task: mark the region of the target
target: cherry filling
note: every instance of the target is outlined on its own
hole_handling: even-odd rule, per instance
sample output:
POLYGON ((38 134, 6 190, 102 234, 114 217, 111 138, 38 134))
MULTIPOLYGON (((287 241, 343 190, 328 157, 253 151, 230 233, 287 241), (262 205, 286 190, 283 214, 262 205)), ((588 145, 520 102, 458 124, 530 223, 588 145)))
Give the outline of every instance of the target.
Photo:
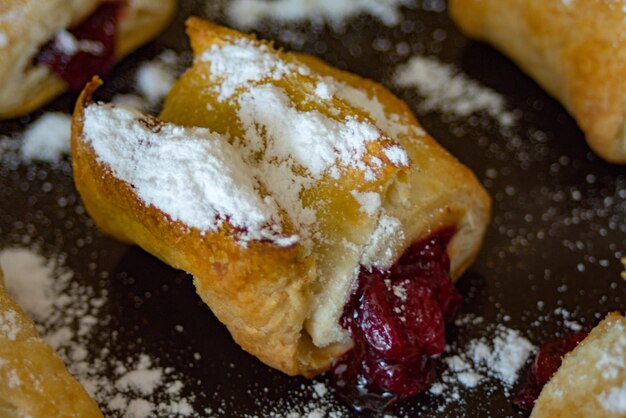
POLYGON ((538 397, 541 391, 561 365, 563 356, 573 350, 588 334, 588 332, 580 332, 571 335, 565 338, 553 340, 545 344, 541 347, 529 372, 524 386, 514 400, 514 405, 519 409, 527 413, 531 412, 538 397))
POLYGON ((81 89, 88 80, 95 74, 105 74, 111 69, 115 60, 115 49, 117 25, 122 3, 117 1, 103 3, 88 17, 80 24, 66 31, 60 32, 56 37, 41 48, 35 59, 36 63, 44 64, 66 81, 71 90, 81 89))
POLYGON ((397 262, 388 271, 361 269, 357 288, 344 309, 340 325, 351 332, 354 343, 354 348, 332 364, 332 380, 337 392, 357 409, 367 409, 381 411, 396 401, 419 393, 429 387, 435 378, 435 360, 431 357, 444 351, 445 322, 456 314, 461 304, 461 296, 452 284, 449 275, 450 262, 447 252, 447 246, 455 232, 454 228, 445 228, 411 245, 397 262))

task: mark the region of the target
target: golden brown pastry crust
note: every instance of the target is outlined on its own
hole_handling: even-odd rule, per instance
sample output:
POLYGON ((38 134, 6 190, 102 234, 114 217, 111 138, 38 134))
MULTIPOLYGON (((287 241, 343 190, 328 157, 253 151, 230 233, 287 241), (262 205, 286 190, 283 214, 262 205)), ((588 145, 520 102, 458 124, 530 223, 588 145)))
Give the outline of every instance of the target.
POLYGON ((626 414, 625 399, 621 403, 621 408, 612 409, 605 406, 607 401, 603 398, 610 394, 612 390, 621 391, 621 397, 626 396, 626 318, 616 312, 610 314, 594 328, 588 336, 571 352, 565 356, 559 369, 543 389, 534 407, 531 418, 625 418, 626 414))
POLYGON ((449 7, 452 18, 467 35, 490 43, 503 51, 567 108, 574 117, 585 134, 590 147, 605 160, 615 163, 626 163, 626 127, 624 90, 626 92, 626 34, 625 25, 626 13, 619 2, 607 0, 574 0, 570 2, 537 0, 451 0, 449 7))
MULTIPOLYGON (((405 228, 406 239, 398 241, 392 249, 397 257, 416 239, 449 225, 456 225, 459 231, 450 246, 454 277, 458 277, 477 254, 489 217, 490 199, 471 173, 448 154, 423 132, 406 106, 380 85, 337 70, 311 57, 278 52, 281 59, 306 65, 317 75, 330 76, 375 95, 388 112, 396 113, 402 122, 415 130, 405 138, 390 138, 382 132, 379 140, 368 144, 368 154, 384 162, 373 180, 365 180, 362 170, 345 169, 339 180, 321 180, 303 194, 303 199, 315 199, 321 229, 327 239, 313 245, 313 255, 301 244, 281 248, 269 242, 252 242, 244 247, 236 240, 231 227, 227 225, 215 233, 202 233, 170 218, 167 214, 142 202, 129 184, 113 176, 109 168, 98 160, 83 131, 84 110, 98 82, 89 84, 78 101, 72 126, 72 152, 75 182, 89 213, 102 230, 121 240, 137 244, 166 262, 192 274, 198 293, 229 330, 238 343, 266 363, 287 373, 311 376, 327 368, 333 360, 350 348, 351 341, 318 330, 330 324, 337 329, 340 313, 356 278, 354 270, 358 269, 360 252, 346 250, 346 238, 363 250, 378 222, 378 217, 363 214, 349 191, 375 190, 386 196, 385 210, 395 216, 405 204, 418 215, 405 228), (403 145, 411 160, 411 167, 396 166, 383 154, 383 147, 394 143, 403 145)), ((169 95, 161 118, 180 125, 208 127, 219 133, 226 130, 236 138, 238 122, 232 120, 236 112, 231 103, 220 103, 213 98, 203 96, 205 90, 197 82, 207 82, 203 72, 207 66, 198 62, 175 85, 169 95)), ((246 38, 260 45, 254 38, 196 19, 189 19, 188 28, 196 56, 212 45, 246 38)), ((270 82, 285 89, 292 98, 306 95, 314 85, 310 77, 299 74, 291 74, 270 82)), ((337 109, 371 120, 371 115, 335 98, 337 109)), ((329 117, 341 119, 346 115, 332 113, 321 104, 304 101, 329 117)))
POLYGON ((40 338, 34 324, 11 298, 5 288, 0 271, 0 416, 18 418, 26 417, 37 418, 102 418, 103 416, 97 405, 89 396, 81 385, 69 374, 61 360, 51 347, 40 338))
MULTIPOLYGON (((4 41, 0 44, 0 119, 16 117, 30 112, 43 105, 67 89, 65 82, 45 66, 32 66, 32 60, 42 46, 53 38, 58 31, 70 27, 84 19, 106 0, 5 0, 0 3, 0 32, 4 41)), ((171 18, 175 9, 176 0, 129 0, 121 18, 117 41, 116 54, 119 60, 158 34, 171 18)))

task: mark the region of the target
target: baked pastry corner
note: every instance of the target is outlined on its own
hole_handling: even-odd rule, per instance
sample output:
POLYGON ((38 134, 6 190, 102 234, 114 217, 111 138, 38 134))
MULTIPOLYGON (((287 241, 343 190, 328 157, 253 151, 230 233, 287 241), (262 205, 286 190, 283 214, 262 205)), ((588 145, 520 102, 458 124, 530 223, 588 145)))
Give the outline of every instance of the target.
POLYGON ((544 387, 532 411, 531 418, 626 418, 626 318, 617 312, 608 314, 574 350, 564 356, 561 366, 544 387))
MULTIPOLYGON (((81 22, 108 0, 3 0, 0 4, 0 33, 2 40, 0 44, 0 119, 17 117, 28 113, 42 106, 68 89, 67 83, 53 71, 44 64, 35 64, 35 58, 42 47, 55 38, 57 34, 81 22)), ((119 60, 158 34, 171 19, 175 10, 176 0, 126 0, 118 3, 123 5, 116 36, 115 59, 119 60)))
POLYGON ((104 418, 98 407, 89 396, 83 387, 70 375, 62 361, 55 352, 39 335, 33 322, 11 298, 5 288, 0 271, 0 416, 15 418, 29 417, 34 418, 104 418))

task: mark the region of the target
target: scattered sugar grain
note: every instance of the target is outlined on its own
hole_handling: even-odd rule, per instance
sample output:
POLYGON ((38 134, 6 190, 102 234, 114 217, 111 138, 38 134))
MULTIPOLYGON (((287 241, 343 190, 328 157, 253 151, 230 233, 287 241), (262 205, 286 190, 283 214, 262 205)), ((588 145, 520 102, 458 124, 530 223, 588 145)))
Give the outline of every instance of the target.
POLYGON ((219 89, 219 100, 224 101, 230 98, 237 90, 250 83, 268 79, 278 80, 286 73, 297 69, 280 60, 272 53, 267 45, 257 45, 248 39, 241 39, 231 44, 223 45, 214 45, 203 53, 198 59, 201 62, 209 62, 211 78, 214 87, 219 89))
POLYGON ((126 412, 130 418, 148 418, 153 413, 154 409, 154 405, 150 402, 143 399, 134 399, 129 402, 127 407, 126 412))
POLYGON ((438 382, 430 388, 429 394, 443 398, 444 403, 439 407, 440 412, 446 411, 447 405, 463 401, 462 390, 473 390, 480 386, 491 392, 501 389, 507 396, 517 380, 519 372, 536 348, 516 330, 508 328, 502 325, 484 325, 482 318, 470 315, 463 315, 455 320, 456 325, 464 328, 466 332, 471 332, 473 327, 478 327, 484 336, 472 340, 462 345, 453 347, 447 346, 446 351, 442 356, 442 362, 445 366, 438 382))
POLYGON ((151 368, 151 360, 144 354, 140 359, 136 369, 129 371, 115 381, 115 387, 119 390, 126 391, 131 390, 144 395, 151 395, 157 386, 161 384, 163 376, 163 370, 159 368, 151 368))
POLYGON ((139 68, 136 75, 136 82, 137 88, 141 95, 147 99, 150 104, 155 104, 163 100, 170 90, 176 79, 176 74, 174 69, 164 63, 159 59, 143 63, 139 68))
POLYGON ((351 194, 357 201, 360 205, 360 211, 370 216, 376 214, 381 205, 381 201, 380 194, 375 192, 367 192, 361 193, 356 191, 352 191, 351 194))
POLYGON ((389 26, 394 26, 400 23, 402 16, 400 9, 402 6, 414 4, 412 0, 276 0, 272 1, 262 0, 234 0, 228 4, 226 11, 228 19, 240 29, 248 29, 258 27, 260 23, 266 20, 270 20, 284 24, 305 21, 326 22, 338 28, 342 28, 347 20, 362 14, 367 14, 389 26))
POLYGON ((57 162, 64 154, 68 154, 70 148, 71 116, 66 114, 57 112, 48 112, 32 123, 24 133, 22 140, 21 152, 22 158, 26 161, 38 160, 49 162, 57 162))
POLYGON ((21 307, 36 320, 42 320, 49 316, 53 307, 55 294, 54 285, 54 265, 49 263, 46 259, 35 252, 24 248, 9 248, 0 251, 0 266, 4 274, 4 279, 7 290, 21 307))
MULTIPOLYGON (((0 265, 5 272, 7 287, 14 297, 34 319, 44 338, 59 354, 70 371, 100 405, 107 416, 140 417, 154 416, 181 417, 198 417, 189 400, 181 395, 184 385, 174 369, 159 366, 146 354, 140 354, 134 359, 120 359, 112 356, 110 348, 106 346, 98 350, 93 350, 94 331, 99 323, 106 322, 99 310, 106 304, 106 295, 97 293, 91 288, 73 281, 73 273, 62 265, 64 256, 58 255, 45 259, 36 249, 24 248, 10 248, 0 251, 0 265), (79 323, 77 330, 67 324, 79 323)), ((18 375, 11 377, 13 384, 20 384, 18 375)), ((109 344, 115 344, 116 334, 111 334, 109 344)), ((0 332, 3 332, 2 325, 5 321, 0 320, 0 332)))
POLYGON ((15 341, 20 331, 20 328, 17 319, 17 313, 13 310, 7 310, 0 313, 0 335, 10 341, 15 341))
POLYGON ((22 383, 22 382, 16 370, 12 369, 7 373, 8 377, 8 383, 10 388, 14 388, 19 387, 22 383))
POLYGON ((359 263, 365 267, 387 268, 394 262, 395 255, 391 249, 397 246, 393 244, 404 239, 404 232, 401 221, 394 217, 390 216, 383 212, 380 217, 376 228, 370 237, 370 241, 364 251, 359 263))
POLYGON ((626 414, 626 381, 620 386, 613 387, 599 395, 598 398, 604 410, 616 414, 626 414))
POLYGON ((480 112, 486 112, 498 121, 501 126, 508 127, 514 124, 517 118, 515 114, 506 110, 506 101, 501 95, 471 79, 450 65, 442 63, 434 57, 414 56, 406 63, 397 68, 393 81, 395 85, 405 88, 415 88, 420 95, 424 96, 424 100, 419 104, 423 111, 436 110, 459 117, 466 117, 473 113, 480 112))
POLYGON ((313 384, 313 388, 314 390, 316 395, 321 398, 322 397, 323 397, 327 394, 328 390, 328 389, 324 383, 320 382, 313 384))
POLYGON ((112 103, 118 106, 133 110, 144 111, 148 109, 149 105, 145 99, 135 94, 118 94, 112 97, 112 103))

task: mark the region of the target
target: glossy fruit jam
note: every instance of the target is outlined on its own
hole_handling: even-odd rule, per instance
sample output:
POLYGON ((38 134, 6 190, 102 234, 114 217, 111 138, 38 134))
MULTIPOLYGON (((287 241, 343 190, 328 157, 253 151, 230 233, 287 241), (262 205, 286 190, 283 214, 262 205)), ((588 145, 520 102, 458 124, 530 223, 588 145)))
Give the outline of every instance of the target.
POLYGON ((355 347, 332 365, 332 381, 338 393, 357 409, 383 410, 398 400, 415 395, 428 388, 435 378, 435 360, 431 357, 444 351, 445 322, 455 315, 461 303, 461 297, 449 278, 450 261, 447 252, 447 246, 454 234, 454 228, 445 228, 411 245, 397 262, 388 271, 361 269, 357 288, 344 309, 344 313, 340 321, 341 326, 350 331, 355 347))
POLYGON ((93 75, 104 75, 111 69, 115 61, 115 48, 118 19, 122 8, 123 2, 104 2, 88 17, 80 24, 66 31, 61 32, 52 40, 41 48, 35 59, 36 63, 46 65, 68 83, 71 90, 80 90, 93 75))
POLYGON ((571 335, 565 338, 553 340, 541 346, 527 377, 525 385, 517 396, 514 401, 515 406, 523 412, 530 413, 543 388, 560 366, 562 361, 563 356, 573 350, 588 334, 588 332, 580 332, 571 335))

